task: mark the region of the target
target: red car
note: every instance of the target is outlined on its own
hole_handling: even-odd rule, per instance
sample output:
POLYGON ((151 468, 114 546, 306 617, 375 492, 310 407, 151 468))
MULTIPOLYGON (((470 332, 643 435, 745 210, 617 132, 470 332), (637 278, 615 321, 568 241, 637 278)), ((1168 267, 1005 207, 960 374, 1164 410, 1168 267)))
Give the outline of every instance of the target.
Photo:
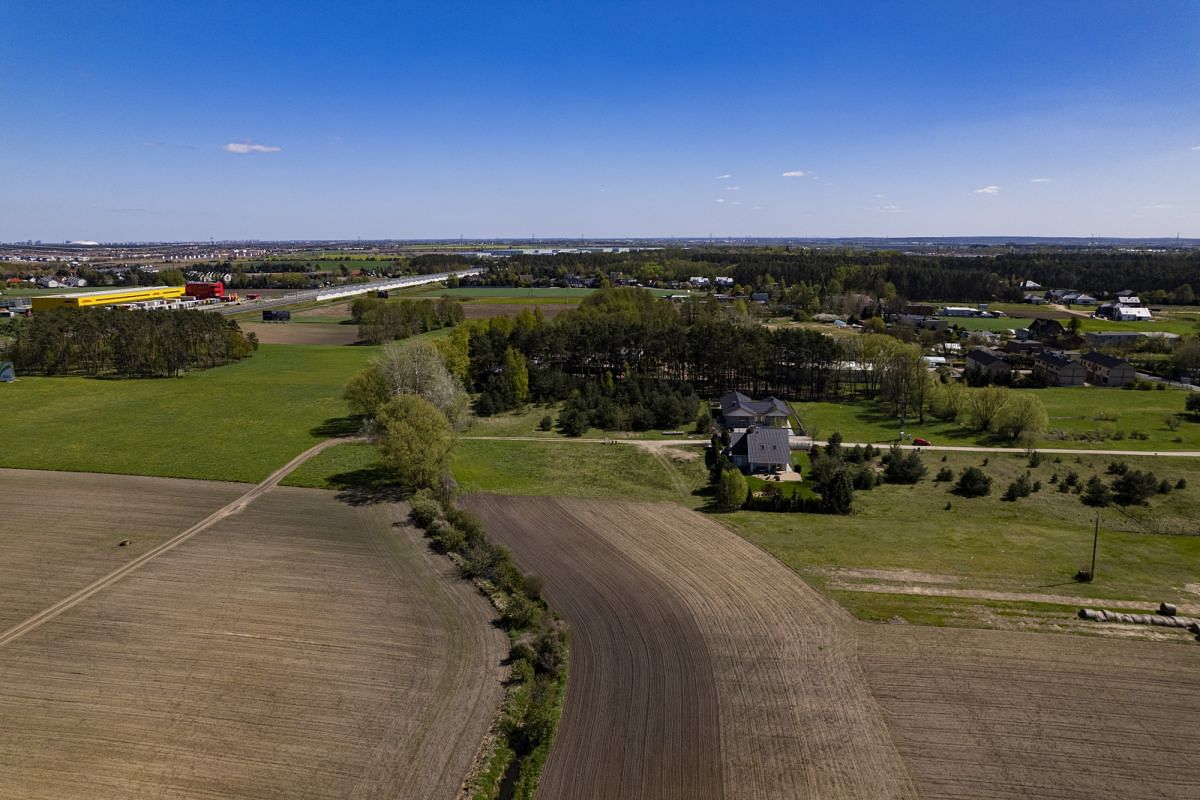
POLYGON ((931 445, 930 441, 924 438, 918 437, 913 440, 912 444, 915 446, 929 446, 931 445))

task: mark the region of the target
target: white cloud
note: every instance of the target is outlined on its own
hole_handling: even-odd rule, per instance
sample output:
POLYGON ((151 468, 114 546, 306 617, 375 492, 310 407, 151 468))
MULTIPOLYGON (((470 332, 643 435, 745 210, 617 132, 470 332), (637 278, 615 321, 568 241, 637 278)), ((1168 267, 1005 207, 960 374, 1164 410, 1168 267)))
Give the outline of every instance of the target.
POLYGON ((809 172, 802 170, 790 170, 782 173, 782 177, 804 177, 810 174, 809 172))
POLYGON ((1157 204, 1151 204, 1143 206, 1144 209, 1153 210, 1162 210, 1174 208, 1173 204, 1165 203, 1159 203, 1157 204))
POLYGON ((1200 145, 1197 145, 1192 147, 1191 146, 1191 150, 1196 151, 1200 151, 1200 145))
POLYGON ((732 178, 734 176, 731 174, 724 174, 716 177, 717 180, 727 180, 732 178))
POLYGON ((1051 182, 1053 179, 1046 177, 1035 177, 1030 180, 1031 183, 1044 183, 1051 182))
POLYGON ((752 206, 753 211, 754 210, 760 210, 764 209, 764 206, 760 205, 756 205, 752 206))
POLYGON ((903 208, 897 205, 886 205, 881 207, 881 211, 889 213, 901 213, 905 210, 903 208))
POLYGON ((719 203, 724 203, 726 202, 725 199, 721 198, 719 198, 714 202, 719 203))
POLYGON ((223 148, 226 152, 238 154, 261 153, 272 153, 282 151, 281 147, 250 143, 249 142, 239 143, 227 143, 223 148))
POLYGON ((1000 189, 997 185, 991 185, 974 190, 974 193, 978 194, 995 195, 999 193, 1000 189))
POLYGON ((724 187, 726 191, 739 191, 741 187, 737 186, 728 186, 724 187))
POLYGON ((883 199, 885 195, 881 194, 876 194, 873 196, 877 199, 883 199))
POLYGON ((739 201, 732 201, 730 205, 739 206, 743 204, 739 201))

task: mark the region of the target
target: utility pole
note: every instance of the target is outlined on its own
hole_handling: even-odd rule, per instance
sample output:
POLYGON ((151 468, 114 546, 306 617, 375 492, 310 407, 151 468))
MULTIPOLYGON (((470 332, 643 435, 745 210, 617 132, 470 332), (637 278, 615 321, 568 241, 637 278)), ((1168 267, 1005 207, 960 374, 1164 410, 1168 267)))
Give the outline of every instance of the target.
POLYGON ((1094 582, 1095 576, 1096 557, 1098 540, 1098 525, 1101 512, 1097 511, 1094 533, 1093 547, 1090 572, 1091 578, 1094 582))

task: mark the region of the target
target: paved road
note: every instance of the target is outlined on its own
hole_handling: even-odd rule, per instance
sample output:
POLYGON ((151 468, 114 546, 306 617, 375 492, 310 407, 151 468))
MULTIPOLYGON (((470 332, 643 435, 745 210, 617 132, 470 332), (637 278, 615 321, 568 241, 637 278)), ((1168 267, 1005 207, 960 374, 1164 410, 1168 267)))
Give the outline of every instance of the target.
MULTIPOLYGON (((466 440, 553 442, 587 444, 627 444, 648 448, 678 446, 699 446, 707 443, 704 438, 682 439, 634 439, 614 438, 604 439, 582 438, 516 437, 494 436, 461 436, 466 440)), ((1200 458, 1200 451, 1163 451, 1047 448, 1038 447, 1038 453, 1055 455, 1096 455, 1133 457, 1144 456, 1200 458)), ((912 449, 926 451, 968 452, 1021 454, 1023 449, 1008 447, 966 446, 942 446, 938 445, 924 446, 902 445, 902 449, 912 449)), ((867 446, 866 442, 843 442, 842 447, 867 446)), ((870 443, 877 447, 889 447, 888 443, 870 443)), ((822 445, 827 442, 815 442, 822 445)))
POLYGON ((279 297, 243 302, 235 304, 222 304, 202 307, 202 310, 207 310, 226 315, 278 308, 308 302, 366 294, 385 289, 401 289, 444 281, 453 276, 461 277, 479 273, 481 269, 473 268, 459 271, 386 279, 348 286, 328 287, 294 292, 279 297))
POLYGON ((298 455, 240 497, 174 537, 45 609, 6 631, 0 634, 0 647, 10 643, 115 583, 157 557, 177 547, 204 530, 224 519, 243 510, 248 504, 274 487, 303 462, 332 445, 361 440, 347 438, 326 440, 298 455))

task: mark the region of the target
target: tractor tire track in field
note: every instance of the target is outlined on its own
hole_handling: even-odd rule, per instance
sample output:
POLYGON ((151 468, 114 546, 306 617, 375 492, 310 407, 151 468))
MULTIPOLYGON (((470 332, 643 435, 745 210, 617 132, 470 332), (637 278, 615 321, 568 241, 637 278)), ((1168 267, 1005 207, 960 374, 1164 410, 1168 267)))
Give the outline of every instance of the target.
POLYGON ((476 496, 468 499, 467 507, 485 517, 491 539, 512 549, 523 570, 544 576, 547 601, 572 624, 571 669, 562 721, 542 776, 538 795, 543 798, 651 798, 667 800, 704 800, 723 796, 715 682, 699 627, 679 598, 663 587, 633 561, 566 513, 562 503, 545 500, 476 496))
POLYGON ((358 441, 362 439, 328 439, 299 454, 243 495, 179 534, 81 589, 0 634, 0 648, 37 628, 78 604, 117 582, 154 559, 172 550, 196 535, 224 519, 245 509, 247 505, 273 488, 302 463, 323 450, 336 444, 358 441))
POLYGON ((733 798, 807 800, 916 797, 915 790, 857 661, 857 623, 781 564, 721 526, 677 505, 476 496, 467 505, 482 514, 495 540, 510 547, 522 568, 544 576, 548 601, 573 624, 572 669, 562 724, 545 769, 540 797, 733 798), (717 767, 706 771, 703 789, 663 782, 672 772, 687 780, 685 753, 705 752, 717 767), (709 704, 695 718, 716 721, 718 742, 711 742, 711 728, 678 723, 682 701, 709 704), (714 681, 713 693, 675 684, 680 667, 714 681), (676 765, 648 780, 648 767, 665 762, 676 765), (648 749, 629 753, 630 740, 648 749))

